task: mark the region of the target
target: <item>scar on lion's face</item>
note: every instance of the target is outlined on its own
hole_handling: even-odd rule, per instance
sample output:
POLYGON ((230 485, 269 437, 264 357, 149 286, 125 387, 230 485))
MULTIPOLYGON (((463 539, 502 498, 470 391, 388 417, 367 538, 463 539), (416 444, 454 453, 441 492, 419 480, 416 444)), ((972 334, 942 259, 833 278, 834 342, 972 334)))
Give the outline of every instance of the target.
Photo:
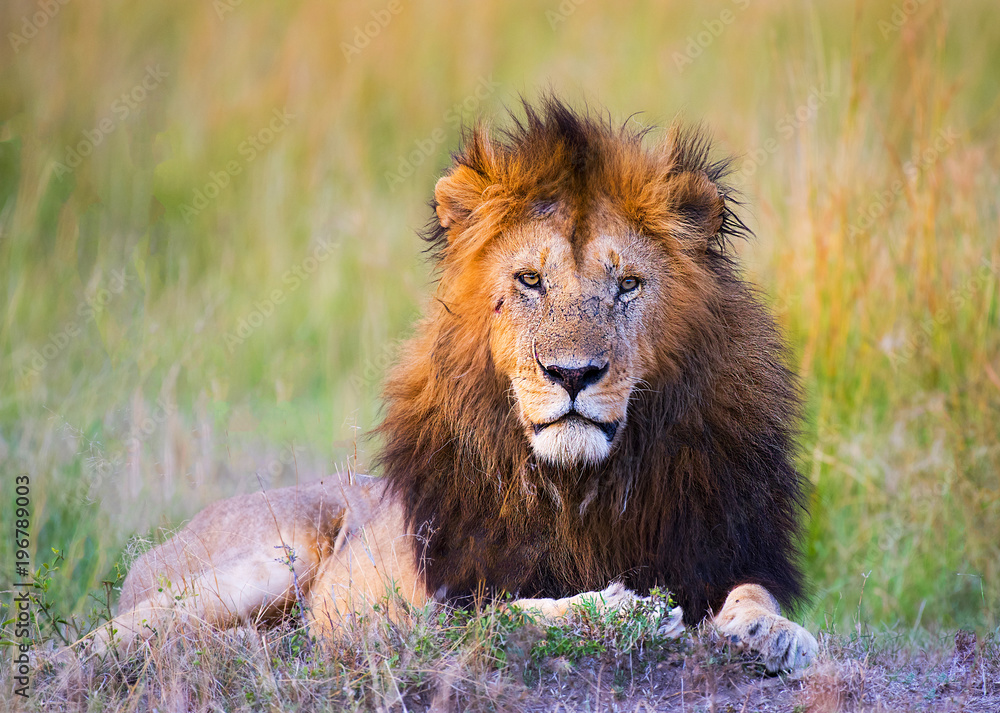
POLYGON ((666 247, 641 235, 606 210, 574 220, 556 205, 540 218, 522 225, 499 237, 492 247, 490 283, 493 289, 496 307, 491 330, 491 352, 498 369, 509 378, 519 419, 536 455, 549 463, 567 465, 599 462, 607 457, 627 425, 629 397, 655 367, 654 356, 644 338, 650 324, 662 318, 656 313, 666 297, 667 286, 662 277, 671 258, 666 247))

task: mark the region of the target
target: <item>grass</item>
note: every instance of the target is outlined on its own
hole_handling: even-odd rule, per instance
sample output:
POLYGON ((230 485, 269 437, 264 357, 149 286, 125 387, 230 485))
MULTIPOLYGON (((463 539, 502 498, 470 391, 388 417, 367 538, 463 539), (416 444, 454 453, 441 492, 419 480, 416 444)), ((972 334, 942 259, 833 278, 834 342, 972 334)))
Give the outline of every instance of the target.
MULTIPOLYGON (((153 538, 221 496, 313 478, 338 467, 365 468, 376 445, 362 437, 377 422, 379 381, 430 292, 432 278, 413 232, 428 218, 425 203, 464 123, 552 87, 574 102, 606 106, 616 119, 665 124, 678 116, 709 125, 722 151, 738 155, 736 179, 758 239, 741 248, 748 275, 761 286, 790 338, 809 404, 800 461, 813 486, 804 553, 815 596, 799 619, 849 641, 874 630, 880 648, 904 637, 900 658, 951 647, 955 630, 967 628, 994 647, 1000 609, 1000 163, 1000 108, 993 69, 1000 64, 1000 25, 994 3, 831 3, 733 2, 714 8, 646 3, 610 16, 601 4, 490 2, 459 6, 401 2, 394 14, 382 3, 174 3, 155 7, 112 0, 97 7, 60 4, 42 24, 35 1, 8 2, 0 10, 6 43, 0 43, 0 466, 5 483, 0 520, 15 521, 14 476, 30 476, 32 570, 63 555, 44 592, 53 618, 86 627, 108 609, 105 583, 117 581, 134 538, 153 538)), ((291 690, 310 675, 281 676, 270 690, 291 690)), ((59 640, 37 608, 40 643, 59 640)), ((14 562, 13 538, 2 538, 0 562, 14 562)), ((300 666, 301 655, 288 653, 280 665, 300 666)), ((272 666, 251 668, 265 682, 272 666)))
POLYGON ((83 710, 410 710, 537 711, 558 709, 618 710, 825 711, 856 710, 994 710, 1000 701, 1000 645, 995 637, 980 641, 970 632, 960 632, 954 644, 901 634, 821 635, 821 658, 803 673, 792 676, 767 677, 762 664, 718 644, 707 625, 673 640, 660 637, 645 612, 603 614, 586 605, 560 624, 541 626, 528 614, 490 605, 473 611, 417 609, 391 624, 380 616, 358 622, 335 641, 311 641, 301 621, 292 617, 276 628, 164 632, 138 655, 81 663, 48 649, 36 654, 34 698, 44 709, 83 710))

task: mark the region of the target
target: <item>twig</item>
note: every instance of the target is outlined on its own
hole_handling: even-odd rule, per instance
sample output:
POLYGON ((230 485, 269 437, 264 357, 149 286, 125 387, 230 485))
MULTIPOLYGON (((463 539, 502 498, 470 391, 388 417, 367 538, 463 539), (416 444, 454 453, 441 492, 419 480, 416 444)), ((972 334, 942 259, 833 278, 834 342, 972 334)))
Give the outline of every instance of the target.
POLYGON ((605 663, 602 661, 598 674, 596 684, 595 702, 594 709, 596 710, 600 710, 601 682, 603 672, 605 668, 605 663))
MULTIPOLYGON (((299 610, 299 616, 303 615, 305 611, 304 597, 299 584, 297 572, 294 567, 295 557, 294 551, 284 540, 274 512, 264 486, 262 479, 259 473, 256 476, 261 488, 261 492, 275 525, 276 532, 281 543, 280 547, 284 550, 289 568, 292 575, 294 593, 299 610)), ((312 643, 309 637, 306 637, 307 647, 307 651, 312 651, 312 643)), ((294 458, 294 446, 292 450, 294 458)))

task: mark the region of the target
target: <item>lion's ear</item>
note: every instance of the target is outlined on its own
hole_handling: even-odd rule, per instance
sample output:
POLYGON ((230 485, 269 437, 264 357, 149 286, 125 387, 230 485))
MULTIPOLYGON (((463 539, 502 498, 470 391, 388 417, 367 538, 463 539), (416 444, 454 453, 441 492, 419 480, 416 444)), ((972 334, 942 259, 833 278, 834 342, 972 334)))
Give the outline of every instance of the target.
POLYGON ((715 183, 703 171, 686 171, 674 177, 671 181, 670 199, 672 210, 680 217, 684 232, 694 248, 699 250, 707 247, 708 241, 721 230, 725 215, 725 202, 715 183))
POLYGON ((496 183, 499 172, 498 165, 498 152, 489 137, 486 126, 479 126, 470 136, 453 169, 445 176, 439 179, 435 187, 436 214, 439 222, 445 228, 461 225, 484 200, 488 189, 496 183))
POLYGON ((460 164, 452 172, 438 180, 435 186, 436 215, 442 227, 447 228, 462 224, 483 200, 483 193, 488 185, 483 176, 466 166, 460 164))

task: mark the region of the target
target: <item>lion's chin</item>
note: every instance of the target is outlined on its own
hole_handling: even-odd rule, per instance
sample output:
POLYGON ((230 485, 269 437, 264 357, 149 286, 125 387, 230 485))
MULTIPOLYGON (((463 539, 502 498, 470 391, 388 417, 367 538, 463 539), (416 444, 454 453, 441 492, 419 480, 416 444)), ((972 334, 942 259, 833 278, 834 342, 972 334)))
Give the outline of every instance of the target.
POLYGON ((595 423, 583 419, 570 417, 562 419, 543 427, 535 427, 531 436, 532 448, 537 457, 553 465, 566 466, 585 464, 595 464, 604 460, 610 453, 615 429, 603 429, 595 423))

